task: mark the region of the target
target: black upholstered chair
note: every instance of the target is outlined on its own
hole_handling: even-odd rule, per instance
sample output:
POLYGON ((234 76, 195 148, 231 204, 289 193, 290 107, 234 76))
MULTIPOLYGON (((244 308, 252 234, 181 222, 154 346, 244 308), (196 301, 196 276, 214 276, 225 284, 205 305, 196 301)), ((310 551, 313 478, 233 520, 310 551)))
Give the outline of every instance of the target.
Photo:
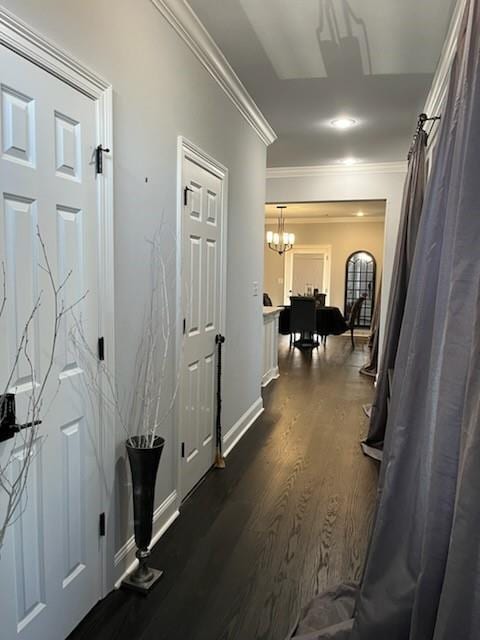
POLYGON ((292 344, 292 337, 299 333, 301 334, 301 341, 295 342, 295 346, 304 347, 318 346, 318 340, 316 343, 313 339, 316 332, 316 303, 314 297, 292 296, 290 299, 291 303, 290 322, 290 344, 292 344))
POLYGON ((365 296, 361 296, 355 300, 350 310, 350 313, 347 322, 348 327, 350 331, 351 338, 352 348, 355 348, 354 335, 354 328, 358 325, 361 312, 365 300, 365 296))
POLYGON ((318 292, 314 294, 315 301, 316 299, 317 306, 321 307, 325 307, 326 301, 326 293, 318 293, 318 292))

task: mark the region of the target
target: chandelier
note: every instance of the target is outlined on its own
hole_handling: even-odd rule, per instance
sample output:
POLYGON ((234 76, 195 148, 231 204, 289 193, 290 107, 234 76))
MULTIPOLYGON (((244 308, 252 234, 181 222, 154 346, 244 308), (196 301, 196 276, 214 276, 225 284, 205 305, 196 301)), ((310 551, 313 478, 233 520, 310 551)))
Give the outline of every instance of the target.
POLYGON ((270 249, 281 255, 293 248, 295 240, 295 235, 292 233, 285 232, 285 221, 284 210, 287 208, 286 205, 278 205, 276 208, 280 210, 277 222, 277 232, 267 231, 266 236, 266 241, 270 249))

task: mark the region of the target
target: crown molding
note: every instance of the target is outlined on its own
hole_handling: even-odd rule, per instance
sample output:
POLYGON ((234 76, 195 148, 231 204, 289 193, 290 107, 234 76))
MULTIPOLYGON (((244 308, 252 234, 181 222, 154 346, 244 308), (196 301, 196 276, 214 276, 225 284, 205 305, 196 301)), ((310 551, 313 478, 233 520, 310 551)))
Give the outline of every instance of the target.
POLYGON ((267 146, 276 140, 277 136, 260 110, 225 57, 186 0, 151 0, 151 1, 195 55, 204 67, 216 81, 260 138, 267 146))
MULTIPOLYGON (((289 225, 302 224, 322 224, 351 223, 384 223, 385 219, 384 216, 372 216, 370 217, 366 216, 360 217, 354 216, 348 217, 343 215, 342 217, 332 218, 323 217, 311 218, 286 218, 285 223, 289 225)), ((275 226, 277 223, 277 218, 272 218, 265 218, 265 226, 275 226)))
POLYGON ((451 68, 457 49, 458 39, 467 2, 467 0, 457 0, 447 36, 440 57, 431 87, 425 104, 424 111, 428 116, 432 116, 441 115, 441 112, 448 88, 451 68))
POLYGON ((342 176, 364 174, 380 174, 403 173, 407 172, 407 162, 403 161, 399 162, 375 163, 358 164, 353 166, 333 165, 301 166, 291 167, 281 167, 267 168, 267 178, 273 179, 278 178, 296 178, 311 177, 327 175, 337 175, 342 176))
POLYGON ((83 93, 92 99, 97 99, 112 86, 99 75, 91 70, 62 49, 46 39, 21 20, 4 8, 0 8, 0 43, 22 56, 83 93))

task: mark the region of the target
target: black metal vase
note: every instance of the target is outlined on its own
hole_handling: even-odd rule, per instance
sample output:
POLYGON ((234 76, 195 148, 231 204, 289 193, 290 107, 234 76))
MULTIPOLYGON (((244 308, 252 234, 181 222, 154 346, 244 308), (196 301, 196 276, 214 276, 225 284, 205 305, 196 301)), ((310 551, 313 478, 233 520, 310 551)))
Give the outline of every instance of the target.
POLYGON ((137 569, 125 579, 123 583, 126 587, 145 593, 151 588, 162 575, 161 571, 148 567, 147 561, 150 555, 149 546, 152 536, 155 486, 158 467, 165 442, 163 438, 157 436, 153 442, 153 446, 141 447, 145 440, 145 436, 134 436, 127 441, 126 445, 132 478, 133 492, 134 533, 137 549, 136 556, 139 561, 137 569))

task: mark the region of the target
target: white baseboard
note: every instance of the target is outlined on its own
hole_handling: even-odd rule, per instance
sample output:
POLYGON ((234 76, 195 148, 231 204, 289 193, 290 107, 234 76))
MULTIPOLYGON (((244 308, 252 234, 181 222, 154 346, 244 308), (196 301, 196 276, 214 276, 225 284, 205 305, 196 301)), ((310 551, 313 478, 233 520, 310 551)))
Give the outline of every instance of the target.
POLYGON ((276 366, 264 374, 262 378, 262 387, 266 387, 272 380, 277 379, 280 377, 279 367, 277 366, 276 366))
MULTIPOLYGON (((176 489, 160 504, 154 512, 153 523, 153 536, 149 548, 153 547, 179 515, 177 496, 176 489)), ((118 589, 126 576, 136 568, 138 561, 134 556, 136 547, 133 534, 120 549, 115 553, 114 563, 116 567, 122 562, 127 565, 120 577, 115 583, 114 588, 118 589)))
POLYGON ((257 419, 264 412, 263 400, 260 396, 248 409, 223 437, 224 452, 223 453, 225 457, 227 456, 243 436, 257 419))

